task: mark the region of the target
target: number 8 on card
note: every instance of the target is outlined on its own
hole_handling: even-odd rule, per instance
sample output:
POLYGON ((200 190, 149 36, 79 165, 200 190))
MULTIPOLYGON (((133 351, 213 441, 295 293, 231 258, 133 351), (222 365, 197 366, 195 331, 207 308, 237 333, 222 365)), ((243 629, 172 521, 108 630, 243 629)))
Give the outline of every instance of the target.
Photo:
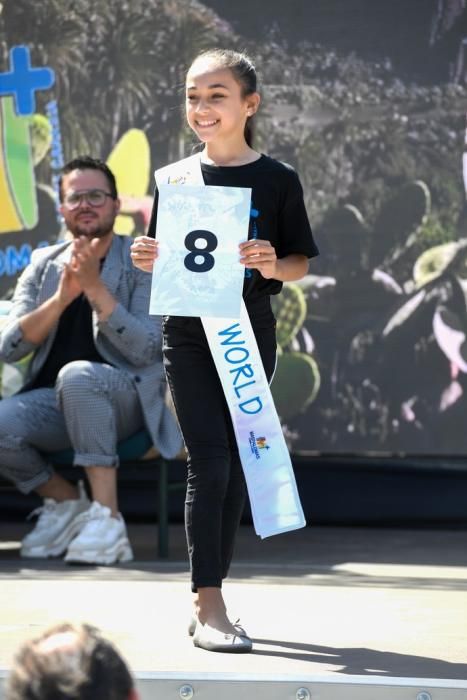
POLYGON ((158 315, 239 318, 244 272, 244 268, 239 261, 239 244, 248 238, 251 203, 251 189, 232 187, 176 185, 160 185, 157 217, 156 236, 159 254, 154 266, 149 313, 158 315))

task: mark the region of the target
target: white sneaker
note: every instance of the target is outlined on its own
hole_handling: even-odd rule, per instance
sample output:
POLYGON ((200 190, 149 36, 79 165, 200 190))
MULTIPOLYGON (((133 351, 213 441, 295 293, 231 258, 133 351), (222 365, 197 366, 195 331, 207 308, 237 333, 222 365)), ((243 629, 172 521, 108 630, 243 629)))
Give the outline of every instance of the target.
POLYGON ((33 530, 23 538, 20 553, 21 557, 43 558, 59 556, 67 550, 69 544, 76 536, 82 527, 78 520, 80 514, 89 509, 90 503, 86 495, 82 481, 78 483, 79 491, 79 499, 58 502, 53 499, 46 498, 43 505, 32 512, 28 517, 28 519, 38 514, 38 520, 33 530))
POLYGON ((120 513, 117 517, 111 517, 111 509, 94 501, 88 511, 80 515, 81 527, 79 534, 69 545, 64 561, 69 562, 110 565, 119 562, 131 561, 134 556, 127 536, 126 525, 120 513))

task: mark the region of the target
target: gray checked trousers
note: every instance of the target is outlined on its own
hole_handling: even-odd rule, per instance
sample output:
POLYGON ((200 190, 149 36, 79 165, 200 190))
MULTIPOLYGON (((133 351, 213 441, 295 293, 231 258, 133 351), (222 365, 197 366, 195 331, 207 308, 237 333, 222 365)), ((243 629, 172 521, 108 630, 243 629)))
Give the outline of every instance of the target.
POLYGON ((54 388, 42 388, 26 391, 0 401, 0 475, 15 484, 21 493, 29 493, 48 481, 54 472, 47 453, 73 447, 75 465, 90 466, 117 467, 119 463, 116 450, 117 442, 128 437, 143 427, 144 420, 138 396, 131 377, 123 371, 107 364, 85 361, 73 361, 61 368, 54 388))

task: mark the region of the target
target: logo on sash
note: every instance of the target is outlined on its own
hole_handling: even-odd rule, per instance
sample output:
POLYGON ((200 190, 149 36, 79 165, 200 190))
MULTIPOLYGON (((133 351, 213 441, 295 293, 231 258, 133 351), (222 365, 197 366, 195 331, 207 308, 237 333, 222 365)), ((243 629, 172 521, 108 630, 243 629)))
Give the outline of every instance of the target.
POLYGON ((256 437, 254 432, 250 430, 249 437, 249 442, 252 454, 254 454, 257 460, 261 459, 260 450, 269 450, 270 448, 265 437, 256 437))

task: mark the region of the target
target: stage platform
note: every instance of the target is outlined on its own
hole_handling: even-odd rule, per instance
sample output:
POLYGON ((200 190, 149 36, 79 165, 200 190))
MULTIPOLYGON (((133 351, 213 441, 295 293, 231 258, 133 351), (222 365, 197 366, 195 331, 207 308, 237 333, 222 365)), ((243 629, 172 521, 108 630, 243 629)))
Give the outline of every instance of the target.
POLYGON ((467 700, 467 532, 463 530, 420 530, 314 527, 261 541, 247 525, 241 528, 234 565, 224 592, 233 617, 238 614, 255 642, 252 655, 215 654, 194 648, 185 631, 190 614, 190 596, 183 526, 171 526, 171 553, 168 561, 156 560, 156 525, 130 525, 129 530, 135 553, 135 562, 112 568, 67 566, 60 560, 46 561, 20 560, 17 546, 27 528, 24 524, 0 523, 0 678, 5 678, 14 650, 21 641, 62 620, 85 621, 95 624, 114 640, 131 665, 144 700, 163 698, 209 700, 216 698, 326 700, 467 700))

